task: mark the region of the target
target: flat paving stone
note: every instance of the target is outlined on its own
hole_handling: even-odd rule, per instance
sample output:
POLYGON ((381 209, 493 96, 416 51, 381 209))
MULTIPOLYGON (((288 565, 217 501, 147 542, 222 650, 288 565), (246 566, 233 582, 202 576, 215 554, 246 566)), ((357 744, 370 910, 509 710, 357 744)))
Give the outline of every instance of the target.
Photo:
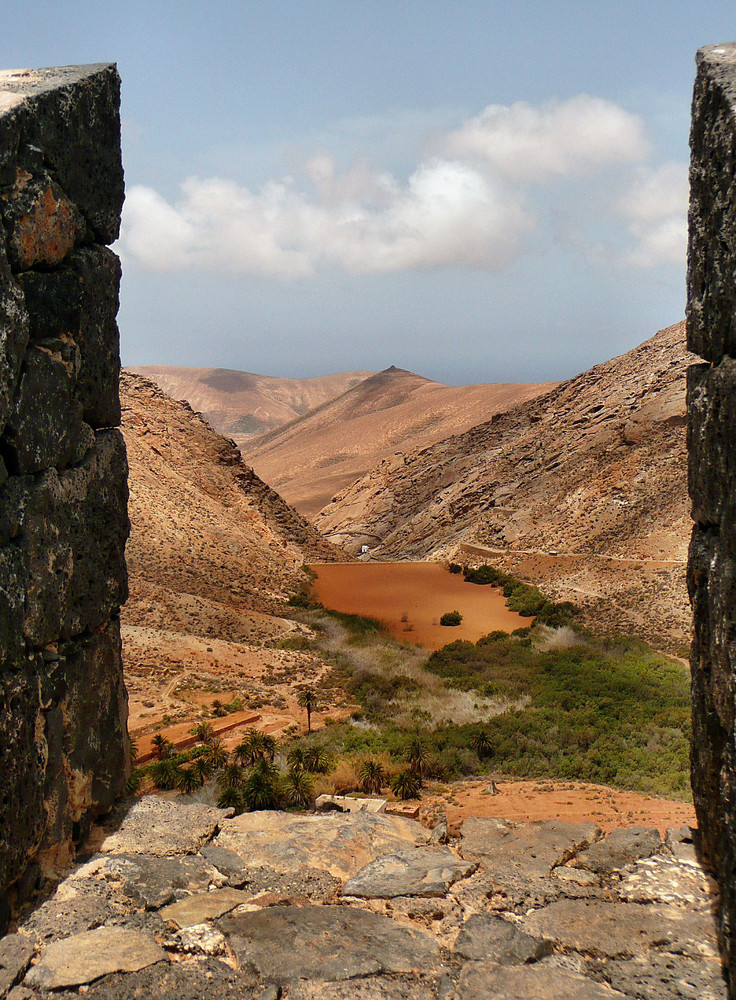
POLYGON ((635 862, 641 858, 648 858, 662 847, 662 842, 657 829, 639 826, 615 829, 605 837, 577 855, 575 864, 579 867, 600 875, 609 875, 613 872, 635 862))
POLYGON ((714 959, 700 962, 684 959, 680 956, 652 953, 644 960, 611 961, 606 967, 605 974, 613 987, 618 989, 628 996, 649 1000, 727 1000, 728 992, 721 973, 720 962, 714 959))
POLYGON ((451 885, 473 873, 477 867, 476 863, 460 860, 446 847, 421 847, 392 853, 378 858, 356 873, 344 886, 343 895, 367 898, 392 898, 400 896, 443 897, 451 885))
POLYGON ((479 862, 487 871, 501 878, 521 874, 528 878, 549 876, 555 867, 564 863, 594 842, 600 836, 601 830, 593 823, 570 823, 555 820, 517 824, 502 819, 471 817, 462 826, 459 850, 462 857, 479 862))
POLYGON ((81 995, 87 1000, 179 1000, 267 1000, 257 986, 255 976, 246 972, 234 970, 218 959, 208 958, 194 961, 158 963, 137 972, 120 975, 110 975, 91 984, 83 994, 72 992, 55 993, 48 1000, 78 1000, 81 995))
POLYGON ((49 990, 56 990, 63 987, 87 984, 101 977, 114 972, 135 972, 147 966, 166 959, 165 953, 150 935, 120 927, 113 926, 98 928, 51 943, 43 953, 39 962, 28 971, 23 985, 49 990))
POLYGON ((0 996, 4 996, 22 977, 28 967, 34 951, 34 944, 32 939, 23 934, 14 933, 7 935, 0 940, 0 996))
POLYGON ((280 873, 298 872, 303 868, 321 869, 340 879, 349 878, 377 857, 399 850, 426 844, 429 834, 418 822, 402 818, 363 812, 352 814, 327 814, 303 816, 276 811, 258 811, 243 814, 224 823, 213 845, 225 848, 239 855, 247 867, 268 866, 280 873))
POLYGON ((552 952, 552 944, 547 940, 530 936, 514 924, 494 914, 474 914, 464 923, 453 947, 454 954, 473 960, 489 960, 501 965, 514 965, 537 961, 552 952))
POLYGON ((388 972, 405 974, 420 970, 427 975, 438 966, 439 946, 430 934, 397 924, 389 918, 356 908, 344 906, 323 905, 319 906, 276 906, 258 911, 224 917, 218 923, 242 967, 253 967, 262 978, 279 984, 301 979, 333 981, 388 972))
POLYGON ((182 890, 193 892, 206 890, 211 886, 220 886, 224 879, 220 872, 199 855, 189 855, 174 857, 152 857, 141 854, 125 854, 121 855, 98 855, 72 875, 72 881, 75 883, 86 877, 124 885, 125 894, 148 909, 157 909, 175 900, 182 890))
POLYGON ((528 933, 551 940, 557 946, 597 957, 626 958, 642 955, 655 946, 677 950, 687 955, 702 957, 714 957, 716 953, 715 925, 711 915, 685 910, 675 906, 646 906, 600 900, 562 900, 536 911, 524 920, 523 926, 528 933))
POLYGON ((401 979, 388 979, 380 976, 366 979, 354 980, 347 982, 305 982, 296 984, 289 989, 288 1000, 436 1000, 437 994, 436 989, 415 980, 401 979))
POLYGON ((484 962, 470 962, 463 968, 453 1000, 627 1000, 624 994, 609 987, 577 974, 553 966, 529 965, 503 967, 484 962))
POLYGON ((618 897, 628 902, 651 903, 669 903, 699 910, 711 910, 717 895, 717 884, 704 871, 696 861, 681 861, 669 855, 656 855, 638 862, 631 872, 624 876, 617 888, 618 897))
POLYGON ((193 926, 219 917, 251 899, 250 894, 230 888, 224 888, 209 892, 199 893, 186 897, 163 908, 160 912, 162 919, 176 923, 179 928, 193 926))
POLYGON ((195 803, 183 804, 152 796, 145 796, 132 803, 125 803, 115 814, 120 820, 118 828, 103 835, 98 848, 101 853, 116 854, 145 854, 158 857, 196 853, 205 842, 210 839, 231 812, 195 803))

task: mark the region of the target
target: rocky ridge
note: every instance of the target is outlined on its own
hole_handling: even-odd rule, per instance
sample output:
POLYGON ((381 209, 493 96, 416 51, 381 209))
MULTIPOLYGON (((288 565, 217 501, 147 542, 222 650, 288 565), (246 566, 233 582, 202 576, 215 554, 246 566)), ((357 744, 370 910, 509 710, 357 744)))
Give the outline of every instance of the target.
POLYGON ((244 453, 257 472, 303 514, 312 517, 337 493, 385 458, 398 451, 404 452, 425 447, 452 434, 462 433, 492 415, 547 391, 554 384, 486 384, 466 386, 446 386, 393 366, 365 379, 342 394, 272 432, 242 443, 244 453))
POLYGON ((123 372, 120 382, 124 432, 129 460, 131 534, 126 553, 130 579, 130 597, 122 613, 125 675, 130 698, 131 730, 139 734, 167 713, 174 721, 198 715, 205 690, 211 700, 223 691, 250 695, 260 705, 274 701, 274 674, 287 689, 301 676, 306 679, 322 668, 307 654, 262 650, 262 645, 289 634, 296 626, 283 617, 286 597, 297 590, 303 578, 301 566, 311 559, 332 561, 346 558, 246 466, 233 442, 220 436, 186 404, 172 400, 149 380, 123 372), (181 694, 189 682, 195 701, 181 694))
POLYGON ((571 600, 587 609, 590 621, 636 632, 673 649, 688 641, 689 614, 684 577, 690 522, 686 480, 685 371, 693 359, 685 347, 683 322, 662 331, 632 351, 577 376, 543 396, 520 405, 460 434, 418 451, 395 455, 340 493, 314 520, 322 533, 354 554, 367 544, 373 557, 496 562, 539 584, 554 597, 571 600))
POLYGON ((398 1000, 557 1000, 562 996, 584 1000, 723 1000, 726 995, 716 951, 712 883, 697 863, 690 829, 669 830, 664 844, 656 831, 642 828, 615 831, 603 839, 594 823, 539 822, 519 825, 496 819, 467 819, 458 839, 449 842, 442 822, 431 832, 412 820, 372 813, 292 814, 265 812, 237 816, 197 803, 149 797, 123 803, 93 835, 87 854, 36 909, 27 907, 13 932, 0 941, 0 999, 116 1000, 155 995, 204 1000, 247 998, 398 1000))

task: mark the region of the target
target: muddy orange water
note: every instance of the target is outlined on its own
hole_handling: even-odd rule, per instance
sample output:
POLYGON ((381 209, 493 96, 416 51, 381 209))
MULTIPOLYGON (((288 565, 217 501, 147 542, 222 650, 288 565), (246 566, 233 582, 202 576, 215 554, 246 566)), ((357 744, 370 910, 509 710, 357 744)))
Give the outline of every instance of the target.
POLYGON ((502 591, 498 588, 467 583, 460 574, 452 574, 439 563, 405 562, 373 562, 369 563, 346 563, 314 564, 310 567, 317 575, 312 588, 315 596, 326 608, 346 613, 363 615, 380 620, 397 639, 420 645, 431 652, 457 639, 475 641, 494 630, 512 631, 529 624, 533 621, 507 609, 502 591), (458 627, 443 627, 438 623, 442 615, 453 610, 459 611, 464 618, 458 627))

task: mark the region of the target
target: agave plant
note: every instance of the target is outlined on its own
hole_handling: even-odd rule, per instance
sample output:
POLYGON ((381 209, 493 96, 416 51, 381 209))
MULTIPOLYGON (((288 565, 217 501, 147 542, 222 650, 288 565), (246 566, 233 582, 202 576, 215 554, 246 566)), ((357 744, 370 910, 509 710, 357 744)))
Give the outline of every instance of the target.
POLYGON ((358 770, 358 776, 361 789, 367 794, 380 794, 381 790, 387 779, 387 774, 382 764, 378 761, 372 759, 368 759, 362 762, 358 770))
POLYGON ((285 798, 289 805, 304 808, 308 807, 312 803, 314 796, 312 779, 305 770, 287 771, 282 783, 285 798))
POLYGON ((393 778, 391 782, 391 789, 396 796, 403 800, 417 798, 419 797, 421 783, 419 777, 410 767, 397 773, 393 778))

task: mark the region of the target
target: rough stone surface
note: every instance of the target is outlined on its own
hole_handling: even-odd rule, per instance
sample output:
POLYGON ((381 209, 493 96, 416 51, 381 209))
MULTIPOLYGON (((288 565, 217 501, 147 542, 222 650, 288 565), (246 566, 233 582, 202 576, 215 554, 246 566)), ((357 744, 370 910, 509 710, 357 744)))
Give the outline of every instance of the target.
POLYGON ((27 936, 15 933, 6 936, 0 940, 0 996, 4 996, 24 975, 30 963, 34 950, 33 942, 27 936))
POLYGON ((555 1000, 622 1000, 623 994, 606 985, 594 982, 587 978, 560 968, 546 966, 496 967, 490 963, 470 963, 463 971, 455 996, 456 1000, 555 1000))
POLYGON ((682 954, 714 956, 716 952, 715 925, 710 915, 689 912, 674 906, 643 906, 599 900, 562 900, 536 911, 524 921, 524 929, 530 934, 549 939, 558 945, 587 955, 612 958, 638 956, 656 946, 679 950, 682 954))
POLYGON ((600 875, 609 875, 614 871, 643 858, 648 857, 660 849, 661 839, 657 830, 653 828, 637 827, 629 827, 615 830, 583 852, 577 855, 576 864, 585 869, 600 875))
POLYGON ((439 948, 435 940, 426 933, 403 927, 388 918, 359 909, 326 905, 297 907, 272 907, 258 912, 224 918, 218 923, 240 963, 253 966, 264 979, 280 983, 306 978, 331 981, 343 980, 385 972, 406 973, 421 970, 428 973, 438 966, 439 948), (298 942, 298 946, 283 948, 284 941, 298 942))
POLYGON ((512 875, 521 870, 541 876, 548 876, 556 866, 560 865, 600 837, 601 830, 593 823, 569 823, 557 820, 518 824, 504 820, 472 817, 464 823, 462 831, 461 852, 463 857, 477 861, 487 870, 502 877, 508 874, 512 875))
POLYGON ((694 614, 694 637, 691 649, 693 711, 692 784, 704 859, 718 876, 721 892, 719 925, 723 952, 732 977, 730 996, 736 997, 736 806, 736 685, 734 681, 734 622, 736 614, 736 308, 733 279, 736 257, 736 44, 726 44, 701 49, 697 55, 697 70, 692 107, 687 322, 688 347, 709 363, 691 367, 688 380, 689 485, 695 522, 689 555, 688 586, 694 614))
POLYGON ((613 961, 606 968, 606 977, 612 986, 627 996, 634 996, 643 1000, 727 1000, 727 987, 720 975, 719 962, 715 959, 702 963, 688 962, 669 954, 651 954, 644 960, 613 961))
POLYGON ((103 853, 114 854, 147 854, 157 857, 194 853, 213 835, 231 810, 218 809, 195 803, 181 804, 151 796, 122 804, 116 811, 116 815, 121 816, 120 826, 102 839, 98 849, 103 853))
POLYGON ((215 841, 215 845, 236 852, 247 866, 268 865, 278 872, 294 872, 306 867, 321 869, 339 878, 348 878, 379 856, 407 847, 426 843, 429 833, 415 821, 364 812, 353 814, 327 814, 316 816, 302 816, 274 811, 243 813, 225 826, 215 841))
POLYGON ((530 936, 517 926, 499 916, 491 914, 475 914, 468 919, 463 926, 453 948, 455 953, 467 959, 492 961, 500 965, 514 965, 537 961, 552 952, 551 942, 530 936))
POLYGON ((119 80, 114 65, 0 73, 0 745, 4 767, 0 776, 0 893, 6 891, 36 856, 47 871, 66 863, 95 816, 106 811, 124 787, 128 769, 127 698, 123 684, 118 615, 128 591, 123 549, 128 535, 126 456, 119 431, 117 306, 120 269, 116 256, 105 245, 117 237, 123 193, 120 147, 119 80))
POLYGON ((45 951, 39 963, 31 968, 25 978, 25 985, 51 990, 88 983, 107 974, 121 971, 134 972, 165 959, 165 954, 151 936, 119 927, 102 927, 52 943, 45 951))
POLYGON ((380 979, 353 980, 349 982, 317 983, 309 982, 299 983, 289 989, 288 1000, 436 1000, 438 994, 434 988, 419 982, 402 979, 380 979))
POLYGON ((148 910, 155 910, 174 902, 186 893, 200 893, 222 885, 223 877, 201 856, 152 857, 144 854, 100 855, 83 866, 68 880, 75 885, 84 880, 101 881, 120 886, 125 895, 137 905, 141 905, 148 910))
POLYGON ((440 897, 445 895, 449 887, 455 882, 472 874, 476 867, 474 863, 459 861, 448 848, 428 847, 391 853, 377 858, 345 883, 343 895, 370 898, 390 898, 400 896, 440 897))
POLYGON ((184 898, 163 908, 160 914, 162 919, 175 923, 179 928, 190 927, 201 923, 209 919, 214 919, 233 910, 240 905, 248 901, 249 895, 241 891, 230 888, 195 894, 184 898))

